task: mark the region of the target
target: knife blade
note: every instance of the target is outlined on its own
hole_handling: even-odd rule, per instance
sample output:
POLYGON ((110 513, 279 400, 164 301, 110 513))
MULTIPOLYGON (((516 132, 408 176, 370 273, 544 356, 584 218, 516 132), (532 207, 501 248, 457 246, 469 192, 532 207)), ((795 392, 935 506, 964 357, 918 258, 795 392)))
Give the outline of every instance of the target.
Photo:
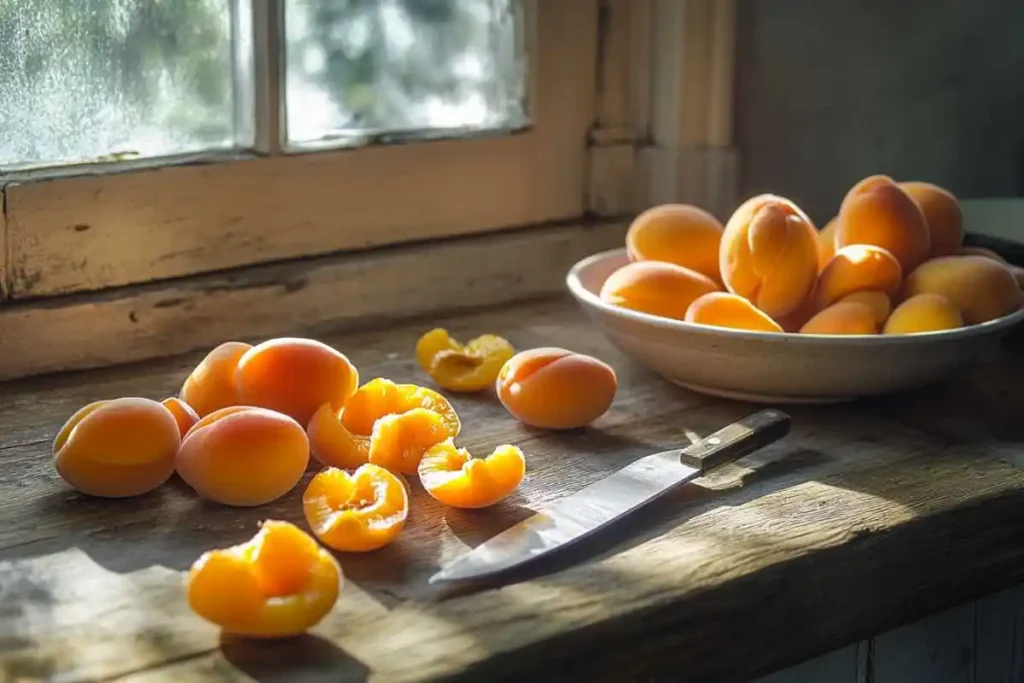
POLYGON ((430 578, 430 583, 465 581, 500 574, 575 543, 665 495, 671 491, 725 463, 734 461, 785 436, 790 428, 790 417, 778 410, 763 410, 729 425, 687 447, 646 456, 542 510, 483 543, 446 566, 430 578))

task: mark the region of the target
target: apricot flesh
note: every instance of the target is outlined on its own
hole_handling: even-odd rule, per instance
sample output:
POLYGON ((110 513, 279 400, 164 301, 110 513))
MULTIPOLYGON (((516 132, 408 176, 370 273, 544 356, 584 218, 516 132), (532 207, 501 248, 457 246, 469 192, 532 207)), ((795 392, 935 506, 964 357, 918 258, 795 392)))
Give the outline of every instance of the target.
POLYGON ((409 503, 406 488, 398 477, 387 470, 374 464, 364 464, 351 473, 335 468, 329 468, 317 474, 311 481, 303 495, 302 505, 307 522, 321 542, 333 549, 348 552, 366 552, 378 549, 394 541, 404 526, 408 515, 409 503))
POLYGON ((942 295, 958 308, 966 325, 978 324, 1007 315, 1017 310, 1021 306, 1022 294, 1013 275, 1006 266, 984 256, 967 255, 938 257, 925 262, 908 276, 905 287, 907 297, 928 293, 942 295))
POLYGON ((496 391, 500 401, 513 416, 525 424, 536 427, 551 429, 573 429, 590 424, 606 412, 612 404, 617 387, 617 378, 613 368, 594 357, 555 347, 544 347, 521 352, 508 361, 503 367, 496 382, 496 391))
POLYGON ((930 245, 928 253, 929 257, 955 254, 962 244, 963 238, 963 217, 957 198, 947 190, 931 183, 918 181, 900 182, 900 187, 915 201, 923 214, 928 228, 930 245))
POLYGON ((764 313, 756 308, 746 299, 731 293, 713 292, 700 297, 691 304, 686 316, 686 322, 744 330, 780 333, 784 331, 781 326, 764 313))
POLYGON ((724 228, 715 216, 696 206, 681 204, 666 204, 648 209, 639 214, 631 223, 626 236, 627 253, 632 261, 652 260, 672 263, 703 274, 717 283, 721 283, 718 259, 720 243, 724 228))
POLYGON ((186 593, 189 606, 199 616, 221 627, 225 633, 246 637, 279 638, 300 635, 319 623, 334 607, 343 582, 342 571, 334 557, 307 534, 288 522, 267 519, 252 539, 240 545, 206 552, 191 567, 186 578, 186 593))
POLYGON ((309 460, 309 441, 303 428, 291 417, 268 409, 248 406, 236 406, 215 411, 198 422, 190 431, 182 443, 176 458, 177 471, 184 481, 206 499, 232 506, 258 506, 275 500, 291 490, 301 479, 309 460))
POLYGON ((883 329, 883 334, 907 334, 954 329, 964 326, 963 319, 957 307, 944 297, 938 294, 926 294, 912 296, 903 302, 892 312, 883 329))
POLYGON ((200 418, 205 416, 219 409, 239 404, 236 375, 239 360, 252 346, 246 343, 232 341, 223 343, 214 348, 197 366, 185 380, 180 391, 180 398, 193 409, 200 418))
POLYGON ((480 391, 492 386, 502 365, 515 354, 515 349, 508 341, 498 335, 486 334, 472 339, 464 345, 455 340, 443 328, 436 328, 424 334, 417 342, 416 355, 419 365, 441 387, 451 391, 466 392, 480 391))
POLYGON ((833 335, 867 335, 876 334, 878 330, 875 312, 867 304, 852 302, 834 304, 824 309, 811 318, 799 331, 804 334, 833 335))
POLYGON ((793 202, 778 196, 765 194, 753 197, 738 207, 728 221, 723 235, 720 253, 720 268, 723 280, 729 291, 749 300, 759 309, 776 320, 797 310, 813 290, 818 272, 818 234, 810 220, 793 202))
POLYGON ((696 271, 670 263, 655 261, 637 261, 619 268, 604 282, 599 296, 605 302, 624 308, 666 318, 681 320, 685 318, 688 307, 695 299, 709 292, 721 291, 714 280, 696 271))
POLYGON ((852 187, 844 198, 840 208, 836 230, 835 243, 837 250, 850 245, 870 245, 886 249, 897 259, 904 273, 908 273, 927 258, 930 247, 929 231, 923 212, 911 196, 888 176, 876 175, 864 179, 852 187))
POLYGON ((891 296, 899 291, 903 278, 901 266, 894 256, 884 248, 859 244, 844 247, 838 250, 820 274, 816 292, 817 308, 822 309, 842 298, 857 291, 871 290, 883 292, 891 296))
POLYGON ((461 429, 461 423, 457 414, 450 402, 438 392, 412 384, 398 384, 386 378, 376 378, 361 386, 350 398, 341 414, 342 423, 351 434, 368 435, 372 433, 376 421, 387 415, 402 413, 418 408, 423 408, 439 414, 445 424, 450 436, 457 436, 461 429))
POLYGON ((457 448, 450 439, 431 448, 423 458, 419 466, 419 476, 424 489, 433 497, 445 505, 460 508, 482 508, 496 504, 516 490, 525 476, 525 457, 520 449, 511 445, 499 445, 490 456, 480 459, 473 458, 466 449, 457 448))

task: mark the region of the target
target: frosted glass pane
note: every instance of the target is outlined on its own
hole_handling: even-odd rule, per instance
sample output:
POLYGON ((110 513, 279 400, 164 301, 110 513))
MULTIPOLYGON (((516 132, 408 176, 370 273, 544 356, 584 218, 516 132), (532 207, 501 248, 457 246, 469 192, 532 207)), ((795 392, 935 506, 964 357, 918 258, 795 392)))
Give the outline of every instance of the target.
POLYGON ((286 0, 286 93, 288 142, 294 145, 356 143, 370 135, 419 131, 425 134, 462 129, 499 129, 521 127, 525 117, 522 39, 516 0, 286 0))
POLYGON ((0 0, 0 167, 38 166, 119 158, 138 158, 228 148, 247 141, 236 123, 247 103, 237 108, 233 74, 242 70, 233 52, 232 36, 238 27, 239 16, 233 16, 231 0, 0 0))

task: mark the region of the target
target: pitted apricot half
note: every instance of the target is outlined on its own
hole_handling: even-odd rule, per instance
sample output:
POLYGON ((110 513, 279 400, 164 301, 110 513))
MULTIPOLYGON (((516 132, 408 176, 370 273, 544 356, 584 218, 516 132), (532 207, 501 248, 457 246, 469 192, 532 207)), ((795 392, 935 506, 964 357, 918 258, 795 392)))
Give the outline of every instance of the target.
POLYGON ((412 384, 399 384, 384 378, 377 378, 366 383, 355 392, 345 405, 341 417, 342 423, 349 432, 360 435, 370 435, 377 420, 387 415, 407 412, 416 408, 423 408, 439 414, 445 424, 450 436, 457 436, 461 428, 461 423, 453 407, 445 397, 433 390, 412 384))
POLYGON ((353 470, 369 461, 370 436, 352 433, 343 425, 341 417, 344 409, 336 410, 329 404, 324 404, 314 415, 306 429, 312 456, 321 464, 347 470, 353 470))
POLYGON ((445 329, 435 328, 422 336, 417 342, 416 355, 418 363, 440 387, 456 392, 471 392, 480 391, 493 385, 503 364, 515 354, 515 349, 507 340, 497 335, 485 334, 472 339, 464 345, 451 337, 445 329))
POLYGON ((240 545, 205 552, 192 566, 186 578, 187 603, 195 613, 233 635, 270 638, 300 635, 326 617, 336 601, 343 581, 342 571, 334 557, 307 534, 288 522, 267 520, 252 539, 240 545))
POLYGON ((525 475, 525 457, 520 449, 511 445, 499 445, 490 456, 479 459, 473 458, 466 449, 457 448, 452 440, 448 439, 427 451, 420 463, 418 473, 422 484, 430 495, 445 505, 460 508, 481 508, 493 505, 510 495, 521 483, 525 475))
POLYGON ((320 472, 312 479, 303 496, 303 510, 309 526, 322 543, 336 550, 350 552, 367 552, 383 547, 395 539, 404 526, 409 510, 409 501, 406 487, 398 477, 387 470, 374 464, 364 464, 351 473, 332 467, 320 472))

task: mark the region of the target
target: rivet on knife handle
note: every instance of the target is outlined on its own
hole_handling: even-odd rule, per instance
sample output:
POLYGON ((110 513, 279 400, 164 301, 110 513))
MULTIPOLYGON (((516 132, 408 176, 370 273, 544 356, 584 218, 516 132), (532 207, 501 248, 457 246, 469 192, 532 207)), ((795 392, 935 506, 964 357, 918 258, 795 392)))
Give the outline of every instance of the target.
POLYGON ((726 463, 734 461, 783 437, 790 431, 790 417, 780 411, 772 409, 758 412, 725 427, 680 451, 680 460, 683 464, 705 472, 726 463))

